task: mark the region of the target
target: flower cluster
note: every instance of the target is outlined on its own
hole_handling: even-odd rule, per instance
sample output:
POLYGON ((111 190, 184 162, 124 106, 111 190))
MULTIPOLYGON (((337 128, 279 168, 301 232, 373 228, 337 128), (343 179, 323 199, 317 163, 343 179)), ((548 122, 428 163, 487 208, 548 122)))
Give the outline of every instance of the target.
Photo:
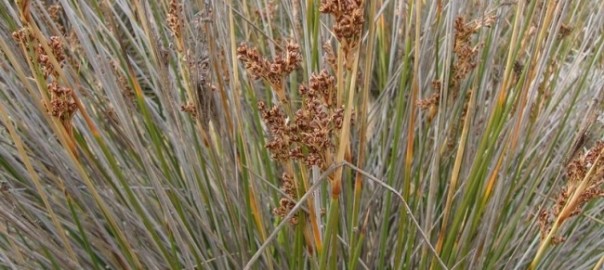
POLYGON ((422 109, 429 109, 433 107, 437 107, 439 103, 440 98, 440 94, 441 93, 437 92, 429 96, 428 98, 419 100, 416 102, 419 108, 422 109))
POLYGON ((566 204, 570 196, 581 182, 587 181, 587 187, 581 194, 576 204, 572 205, 573 209, 566 218, 577 215, 585 204, 589 201, 595 198, 604 196, 604 190, 602 186, 604 183, 604 157, 598 158, 600 154, 604 153, 604 141, 598 141, 592 148, 583 155, 572 161, 571 161, 567 167, 567 175, 568 179, 567 186, 562 190, 553 213, 556 215, 560 214, 562 209, 566 204), (594 172, 586 180, 587 173, 593 166, 594 172))
POLYGON ((60 17, 62 10, 62 6, 58 3, 54 3, 56 4, 49 5, 47 9, 49 16, 53 21, 57 22, 60 18, 60 17))
POLYGON ((334 96, 335 78, 324 69, 321 73, 312 75, 308 86, 301 84, 299 91, 304 100, 301 108, 296 111, 292 121, 288 121, 278 105, 268 109, 264 102, 259 102, 259 109, 265 122, 271 131, 271 139, 266 146, 271 152, 275 160, 285 161, 289 159, 301 160, 307 165, 317 165, 324 168, 327 164, 333 146, 332 137, 335 130, 341 129, 343 121, 343 108, 335 109, 331 106, 334 96))
MULTIPOLYGON (((50 81, 47 85, 47 88, 50 94, 50 100, 49 104, 44 104, 51 115, 62 120, 70 120, 71 118, 77 110, 77 106, 75 100, 75 95, 72 89, 68 87, 59 86, 56 79, 59 76, 58 71, 51 62, 42 45, 40 43, 37 49, 38 61, 42 67, 42 70, 45 78, 50 81)), ((62 69, 65 58, 63 51, 63 46, 60 38, 56 36, 53 36, 49 38, 48 44, 54 57, 55 57, 62 69)))
POLYGON ((237 50, 238 59, 243 62, 246 69, 254 80, 263 79, 270 83, 272 88, 283 103, 287 103, 287 98, 282 85, 285 77, 298 68, 302 60, 302 58, 299 45, 293 42, 288 42, 285 47, 285 51, 281 54, 276 56, 274 60, 270 61, 261 56, 257 49, 247 47, 246 45, 242 44, 237 50))
MULTIPOLYGON (((283 173, 282 177, 282 185, 281 190, 287 195, 280 199, 278 207, 273 210, 273 213, 277 216, 283 218, 294 208, 295 202, 291 199, 296 197, 296 190, 294 181, 293 177, 286 173, 283 173)), ((295 214, 289 221, 291 225, 296 225, 298 222, 298 218, 295 214)))
MULTIPOLYGON (((40 43, 37 48, 38 62, 41 64, 43 73, 45 78, 47 78, 52 75, 54 78, 58 77, 58 72, 55 68, 50 60, 50 57, 46 53, 42 45, 40 43)), ((49 40, 49 46, 54 56, 62 69, 63 66, 63 61, 65 60, 65 56, 64 56, 62 43, 58 36, 52 36, 49 40)))
POLYGON ((471 24, 466 25, 464 17, 458 17, 455 21, 455 30, 456 30, 453 50, 457 56, 457 60, 452 70, 453 74, 450 88, 454 91, 452 99, 456 99, 460 81, 461 82, 476 66, 476 62, 475 58, 477 54, 477 48, 471 45, 471 36, 479 29, 470 25, 471 24))
POLYGON ((558 35, 558 39, 563 39, 569 36, 573 31, 573 27, 570 26, 565 24, 561 24, 559 30, 558 35))
MULTIPOLYGON (((37 62, 40 64, 44 78, 47 82, 47 88, 50 95, 50 99, 49 103, 44 105, 49 114, 64 121, 70 120, 77 110, 77 105, 75 99, 75 94, 71 88, 58 85, 57 79, 59 76, 59 70, 55 68, 51 60, 51 56, 47 52, 42 44, 33 36, 28 28, 23 28, 12 33, 13 38, 18 42, 24 45, 31 43, 37 43, 35 53, 37 62)), ((52 36, 47 40, 42 41, 47 43, 51 53, 58 63, 60 68, 63 68, 65 56, 61 39, 57 36, 52 36)))
POLYGON ((182 31, 183 24, 182 11, 182 5, 177 1, 179 0, 170 0, 168 13, 167 18, 168 25, 171 31, 173 36, 177 38, 180 38, 182 31))
POLYGON ((336 0, 322 0, 319 9, 321 13, 331 14, 335 19, 335 24, 333 28, 335 34, 338 40, 348 52, 356 48, 359 44, 363 28, 364 18, 363 0, 358 0, 338 1, 336 0))
POLYGON ((62 120, 69 120, 77 110, 77 106, 75 102, 73 90, 71 88, 59 86, 56 81, 52 81, 47 86, 51 96, 50 104, 47 105, 47 109, 51 115, 58 118, 62 120))
MULTIPOLYGON (((540 213, 539 220, 542 239, 551 231, 551 224, 553 219, 557 218, 561 224, 570 218, 575 216, 581 213, 583 207, 592 200, 604 197, 604 141, 598 141, 594 146, 585 153, 572 160, 567 166, 566 177, 567 175, 567 183, 557 196, 555 204, 550 211, 542 210, 540 213), (572 200, 571 198, 577 191, 579 196, 572 200), (585 187, 580 189, 580 186, 585 187)), ((556 236, 552 242, 559 243, 565 239, 556 236)))
POLYGON ((196 118, 198 115, 198 113, 196 107, 193 103, 189 102, 186 103, 181 105, 180 110, 189 114, 192 118, 196 118))
POLYGON ((327 0, 322 0, 319 9, 321 13, 331 14, 335 19, 335 25, 333 26, 333 30, 337 39, 341 45, 342 50, 344 54, 345 66, 348 70, 352 70, 353 61, 356 49, 359 47, 363 28, 364 18, 363 0, 351 0, 347 1, 327 0))
MULTIPOLYGON (((43 74, 46 79, 49 79, 51 76, 55 78, 58 77, 58 72, 55 68, 50 59, 50 57, 44 49, 42 44, 38 43, 36 49, 37 61, 42 67, 43 74)), ((55 58, 59 64, 62 69, 63 63, 65 59, 62 42, 58 36, 51 36, 48 41, 48 45, 52 54, 55 58)), ((17 42, 23 45, 36 42, 37 41, 34 35, 31 33, 29 28, 22 28, 12 33, 13 39, 17 42)))

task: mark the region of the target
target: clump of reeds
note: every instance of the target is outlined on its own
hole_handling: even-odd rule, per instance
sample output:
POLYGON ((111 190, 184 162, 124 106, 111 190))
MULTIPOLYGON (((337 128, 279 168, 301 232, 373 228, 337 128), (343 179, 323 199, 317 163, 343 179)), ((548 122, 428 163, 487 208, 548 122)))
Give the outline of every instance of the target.
MULTIPOLYGON (((293 194, 292 190, 298 190, 297 198, 308 189, 307 169, 315 167, 324 171, 343 159, 344 151, 350 151, 349 131, 352 120, 352 104, 343 105, 344 89, 338 89, 336 79, 326 68, 319 73, 312 74, 307 85, 301 84, 298 89, 302 102, 297 110, 291 107, 284 83, 285 79, 300 65, 302 58, 299 45, 290 41, 286 45, 283 53, 278 54, 273 60, 266 59, 255 49, 242 44, 237 50, 238 57, 243 63, 252 79, 262 79, 269 84, 272 91, 280 102, 269 109, 264 101, 259 102, 258 107, 264 121, 270 131, 270 139, 266 145, 275 160, 280 161, 284 168, 283 188, 293 194), (345 132, 341 130, 348 121, 345 132), (300 175, 301 181, 296 180, 296 175, 300 175), (297 162, 295 168, 290 162, 297 162), (294 168, 300 170, 295 173, 294 168)), ((346 71, 352 71, 354 59, 358 54, 363 23, 363 1, 352 1, 341 3, 333 1, 321 1, 319 12, 330 14, 336 19, 333 29, 337 39, 340 44, 339 48, 346 71)), ((320 251, 322 243, 317 217, 318 209, 309 202, 311 227, 314 229, 315 245, 320 251)), ((341 168, 329 177, 332 197, 337 200, 341 191, 341 168)), ((273 212, 282 217, 292 208, 291 198, 282 198, 279 207, 273 212)), ((339 73, 340 80, 344 80, 342 75, 344 71, 336 63, 332 51, 326 50, 327 55, 331 54, 332 69, 339 73)), ((353 98, 351 94, 348 98, 353 98)))
MULTIPOLYGON (((268 60, 255 49, 242 44, 237 50, 238 59, 243 63, 251 78, 256 80, 261 79, 265 81, 277 98, 278 102, 269 109, 264 101, 258 102, 258 108, 265 123, 268 127, 270 132, 270 139, 266 144, 266 148, 270 151, 273 158, 280 162, 284 171, 281 184, 286 196, 280 199, 279 206, 272 211, 277 216, 284 217, 292 210, 295 200, 301 197, 309 189, 309 183, 306 174, 306 165, 320 161, 316 153, 305 153, 308 149, 306 143, 313 139, 306 137, 300 133, 300 129, 311 123, 302 123, 306 120, 299 117, 293 118, 292 109, 285 84, 287 77, 298 68, 302 60, 299 45, 290 40, 285 46, 285 50, 278 55, 272 60, 268 60), (295 161, 301 161, 296 167, 295 161), (296 171, 297 167, 301 171, 296 171)), ((302 219, 297 212, 289 221, 293 226, 299 224, 304 232, 308 251, 312 253, 317 249, 321 249, 322 243, 319 230, 318 214, 312 200, 309 200, 309 205, 308 219, 302 219)), ((311 113, 308 111, 304 112, 298 111, 295 116, 311 113)), ((316 134, 305 134, 314 138, 316 143, 318 143, 316 134)))

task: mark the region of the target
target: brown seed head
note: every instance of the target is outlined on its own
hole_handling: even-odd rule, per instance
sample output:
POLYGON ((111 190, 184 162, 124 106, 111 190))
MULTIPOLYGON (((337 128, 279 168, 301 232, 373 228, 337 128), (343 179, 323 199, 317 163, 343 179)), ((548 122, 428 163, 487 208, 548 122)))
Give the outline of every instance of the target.
POLYGON ((179 38, 181 37, 182 33, 182 29, 184 22, 182 12, 182 4, 177 0, 170 0, 169 4, 169 8, 167 18, 167 22, 173 36, 179 38))

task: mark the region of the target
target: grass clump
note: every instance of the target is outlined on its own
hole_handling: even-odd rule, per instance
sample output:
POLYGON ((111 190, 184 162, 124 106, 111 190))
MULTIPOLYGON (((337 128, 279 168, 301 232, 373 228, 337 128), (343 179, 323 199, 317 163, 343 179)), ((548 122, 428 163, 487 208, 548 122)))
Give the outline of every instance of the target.
POLYGON ((487 1, 483 2, 398 0, 245 1, 63 1, 21 0, 0 5, 0 266, 9 269, 432 269, 600 269, 604 263, 603 178, 603 59, 604 5, 598 1, 487 1))

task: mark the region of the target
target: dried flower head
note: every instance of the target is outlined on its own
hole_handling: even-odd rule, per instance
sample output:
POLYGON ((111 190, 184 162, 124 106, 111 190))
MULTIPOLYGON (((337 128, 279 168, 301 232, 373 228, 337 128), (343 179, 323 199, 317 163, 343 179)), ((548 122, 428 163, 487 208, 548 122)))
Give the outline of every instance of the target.
POLYGON ((169 4, 169 8, 167 18, 167 22, 173 36, 177 38, 180 38, 182 34, 182 29, 184 22, 182 12, 182 4, 177 0, 170 0, 169 4))
POLYGON ((325 42, 322 47, 325 55, 324 57, 325 61, 325 64, 329 66, 332 70, 336 70, 337 64, 337 59, 332 47, 329 42, 325 42))
MULTIPOLYGON (((542 210, 539 220, 541 229, 541 237, 543 238, 550 232, 552 220, 557 219, 560 225, 572 217, 581 213, 583 207, 589 202, 595 199, 604 197, 604 155, 604 141, 597 141, 594 146, 585 153, 577 157, 568 164, 566 172, 567 180, 566 186, 562 188, 555 201, 555 204, 550 211, 542 210)), ((559 240, 563 242, 563 238, 559 237, 554 239, 554 243, 559 240)))
POLYGON ((23 44, 25 44, 29 42, 30 41, 35 39, 30 30, 28 27, 24 27, 12 33, 12 35, 13 39, 17 42, 23 44))
POLYGON ((241 44, 237 50, 238 59, 243 62, 245 68, 250 74, 253 79, 258 79, 262 78, 267 79, 270 68, 269 69, 270 64, 268 60, 264 59, 260 54, 256 48, 250 48, 244 44, 241 44))
POLYGON ((196 107, 193 103, 189 102, 188 102, 185 104, 181 105, 180 110, 181 108, 181 111, 188 113, 191 117, 196 118, 197 116, 197 111, 196 107))
POLYGON ((48 6, 47 10, 49 15, 52 20, 56 22, 59 20, 60 12, 62 11, 62 7, 61 4, 57 3, 48 6))
POLYGON ((47 109, 51 115, 58 118, 62 120, 69 120, 74 114, 77 110, 77 106, 75 102, 73 90, 67 87, 61 87, 55 82, 57 81, 53 81, 47 85, 47 86, 51 96, 50 99, 50 104, 46 105, 47 109))
POLYGON ((289 133, 284 114, 277 105, 274 106, 269 110, 264 102, 260 101, 258 104, 258 108, 264 121, 270 130, 270 139, 267 143, 266 146, 272 154, 272 158, 280 161, 284 161, 290 158, 290 154, 292 146, 292 143, 289 137, 289 133))
POLYGON ((290 41, 285 45, 285 51, 275 57, 274 61, 270 61, 261 56, 257 49, 248 47, 244 44, 240 45, 237 51, 238 59, 243 62, 245 68, 253 79, 263 79, 270 83, 272 89, 279 98, 282 103, 287 103, 288 100, 283 87, 283 81, 287 76, 300 66, 302 59, 300 47, 297 43, 290 41))
POLYGON ((270 139, 266 145, 275 160, 284 161, 291 159, 303 161, 306 165, 317 165, 323 167, 327 165, 326 157, 333 147, 333 139, 334 131, 342 128, 343 118, 343 108, 333 108, 332 100, 334 99, 335 78, 325 70, 317 74, 312 74, 308 86, 303 84, 298 89, 303 99, 302 106, 295 112, 291 121, 286 121, 286 117, 278 105, 268 109, 264 102, 259 102, 258 107, 262 117, 270 132, 270 139))
POLYGON ((63 9, 60 3, 54 3, 56 4, 52 4, 47 7, 47 11, 49 15, 51 21, 56 25, 58 29, 61 33, 65 33, 65 26, 61 19, 61 16, 63 9))
POLYGON ((328 0, 322 0, 319 9, 321 13, 331 14, 335 18, 335 23, 333 30, 337 39, 342 46, 345 56, 346 68, 350 70, 352 66, 354 51, 358 48, 361 39, 364 21, 364 9, 362 0, 350 0, 346 1, 328 0))
POLYGON ((558 36, 559 39, 563 39, 569 36, 572 32, 573 31, 573 27, 569 26, 565 24, 561 24, 559 29, 558 36))
POLYGON ((359 0, 342 1, 330 0, 322 0, 319 9, 320 13, 327 13, 333 15, 336 21, 334 28, 334 32, 341 43, 348 43, 350 44, 358 40, 361 34, 364 21, 363 14, 363 1, 359 0))
MULTIPOLYGON (((279 202, 279 206, 272 211, 277 216, 283 218, 295 207, 295 202, 291 199, 296 197, 296 192, 297 194, 296 188, 293 177, 287 173, 283 173, 281 178, 282 182, 281 188, 286 196, 282 197, 279 202)), ((289 220, 290 224, 295 225, 298 223, 298 219, 297 214, 289 220)))
POLYGON ((477 55, 477 48, 471 45, 471 35, 477 31, 477 28, 471 26, 471 24, 466 25, 464 17, 458 17, 455 22, 455 31, 456 29, 454 47, 453 49, 457 57, 457 59, 453 67, 453 76, 451 86, 454 94, 453 98, 456 98, 460 81, 464 79, 476 66, 475 56, 477 55))
MULTIPOLYGON (((37 48, 38 61, 42 67, 43 74, 45 78, 49 78, 49 76, 58 77, 58 70, 56 70, 50 59, 50 57, 44 49, 42 45, 43 44, 39 44, 37 48)), ((48 44, 51 50, 51 52, 59 64, 62 69, 63 66, 63 61, 65 60, 65 56, 64 56, 62 43, 59 37, 55 36, 51 36, 48 44)))
POLYGON ((432 106, 438 106, 440 97, 440 93, 433 93, 431 96, 425 99, 419 100, 417 102, 418 107, 421 109, 428 109, 432 106))

